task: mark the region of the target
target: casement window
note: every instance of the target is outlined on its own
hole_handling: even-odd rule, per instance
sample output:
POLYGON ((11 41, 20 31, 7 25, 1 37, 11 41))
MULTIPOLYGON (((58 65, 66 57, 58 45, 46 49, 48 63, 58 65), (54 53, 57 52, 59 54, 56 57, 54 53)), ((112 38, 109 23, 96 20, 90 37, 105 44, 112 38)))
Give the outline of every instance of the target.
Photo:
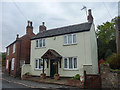
POLYGON ((45 41, 45 39, 38 39, 40 40, 36 40, 36 48, 45 47, 46 46, 45 41))
POLYGON ((76 44, 76 34, 68 34, 70 35, 65 35, 64 38, 64 45, 71 44, 76 44))
POLYGON ((7 55, 9 55, 9 46, 7 49, 7 55))
POLYGON ((13 53, 15 53, 15 42, 13 45, 13 53))
POLYGON ((9 61, 8 59, 6 62, 6 69, 8 69, 9 61))
POLYGON ((12 68, 10 69, 14 70, 14 66, 15 58, 12 58, 12 68))
POLYGON ((67 57, 69 58, 64 58, 64 69, 77 69, 77 58, 75 57, 67 57))
MULTIPOLYGON (((35 69, 42 69, 43 67, 43 59, 36 59, 35 62, 35 69)), ((45 62, 44 65, 45 67, 45 62)))

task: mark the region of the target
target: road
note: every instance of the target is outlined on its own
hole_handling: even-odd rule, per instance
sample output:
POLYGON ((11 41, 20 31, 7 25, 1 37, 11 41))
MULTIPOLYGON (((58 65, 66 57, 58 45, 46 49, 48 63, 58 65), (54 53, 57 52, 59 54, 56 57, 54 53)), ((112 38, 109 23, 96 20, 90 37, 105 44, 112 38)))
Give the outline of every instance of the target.
POLYGON ((16 90, 21 90, 21 88, 27 88, 24 90, 28 89, 29 90, 39 90, 37 89, 42 90, 40 89, 45 90, 43 89, 47 90, 49 89, 60 90, 67 89, 67 90, 71 89, 70 90, 74 89, 77 90, 78 89, 79 90, 79 88, 78 88, 67 86, 62 85, 48 84, 41 83, 28 81, 22 80, 19 79, 21 78, 14 78, 5 74, 2 74, 2 87, 3 89, 1 90, 4 90, 4 88, 14 88, 16 90))

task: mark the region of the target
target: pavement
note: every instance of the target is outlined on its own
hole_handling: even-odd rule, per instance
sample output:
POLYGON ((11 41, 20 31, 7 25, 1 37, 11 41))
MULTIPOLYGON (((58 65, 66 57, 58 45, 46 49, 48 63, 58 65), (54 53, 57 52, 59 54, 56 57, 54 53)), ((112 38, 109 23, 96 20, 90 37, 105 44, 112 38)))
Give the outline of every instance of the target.
POLYGON ((68 86, 62 85, 51 84, 45 83, 35 82, 31 81, 21 80, 21 79, 17 77, 17 78, 12 77, 3 73, 2 74, 2 78, 1 77, 0 79, 2 79, 2 86, 4 88, 8 88, 6 87, 10 88, 10 86, 14 86, 11 88, 19 88, 17 87, 22 88, 20 87, 25 88, 36 88, 49 89, 71 89, 69 90, 74 89, 78 89, 80 88, 68 86), (7 83, 8 84, 13 84, 11 85, 6 85, 8 86, 4 85, 7 83))

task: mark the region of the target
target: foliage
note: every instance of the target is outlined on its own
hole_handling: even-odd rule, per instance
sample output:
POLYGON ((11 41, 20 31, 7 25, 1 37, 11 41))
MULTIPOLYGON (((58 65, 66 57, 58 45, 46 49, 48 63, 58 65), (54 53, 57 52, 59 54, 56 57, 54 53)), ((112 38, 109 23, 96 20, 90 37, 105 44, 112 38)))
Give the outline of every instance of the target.
POLYGON ((6 53, 2 53, 2 60, 6 60, 6 53))
POLYGON ((80 76, 81 75, 77 74, 71 78, 74 79, 80 80, 80 76))
POLYGON ((26 72, 24 75, 31 75, 30 72, 26 72))
POLYGON ((115 30, 116 32, 115 27, 115 20, 113 19, 112 18, 111 22, 107 22, 102 24, 103 25, 98 25, 97 28, 97 32, 95 33, 97 33, 98 47, 98 53, 99 59, 103 59, 101 58, 105 59, 114 52, 116 52, 116 48, 115 37, 115 30))
POLYGON ((120 55, 119 55, 115 53, 114 53, 106 59, 106 63, 109 63, 110 67, 110 68, 115 69, 120 69, 120 55))

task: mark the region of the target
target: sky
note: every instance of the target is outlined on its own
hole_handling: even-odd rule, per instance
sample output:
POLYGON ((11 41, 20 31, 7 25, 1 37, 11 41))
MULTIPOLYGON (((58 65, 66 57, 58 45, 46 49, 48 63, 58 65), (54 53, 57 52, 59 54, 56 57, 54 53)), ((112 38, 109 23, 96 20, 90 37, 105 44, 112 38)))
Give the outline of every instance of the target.
POLYGON ((7 46, 14 41, 15 41, 16 38, 16 34, 19 34, 20 37, 26 34, 26 30, 27 22, 28 20, 32 21, 33 25, 33 30, 36 35, 39 31, 39 25, 41 25, 44 21, 47 28, 47 29, 51 29, 66 26, 71 25, 78 24, 82 23, 87 22, 87 18, 86 11, 84 10, 80 10, 84 7, 82 6, 86 6, 87 8, 92 10, 92 14, 94 18, 94 23, 96 28, 98 24, 99 25, 100 25, 108 21, 111 21, 111 19, 117 16, 118 16, 118 2, 48 2, 45 1, 41 2, 2 2, 2 41, 2 52, 6 52, 5 47, 7 46))

